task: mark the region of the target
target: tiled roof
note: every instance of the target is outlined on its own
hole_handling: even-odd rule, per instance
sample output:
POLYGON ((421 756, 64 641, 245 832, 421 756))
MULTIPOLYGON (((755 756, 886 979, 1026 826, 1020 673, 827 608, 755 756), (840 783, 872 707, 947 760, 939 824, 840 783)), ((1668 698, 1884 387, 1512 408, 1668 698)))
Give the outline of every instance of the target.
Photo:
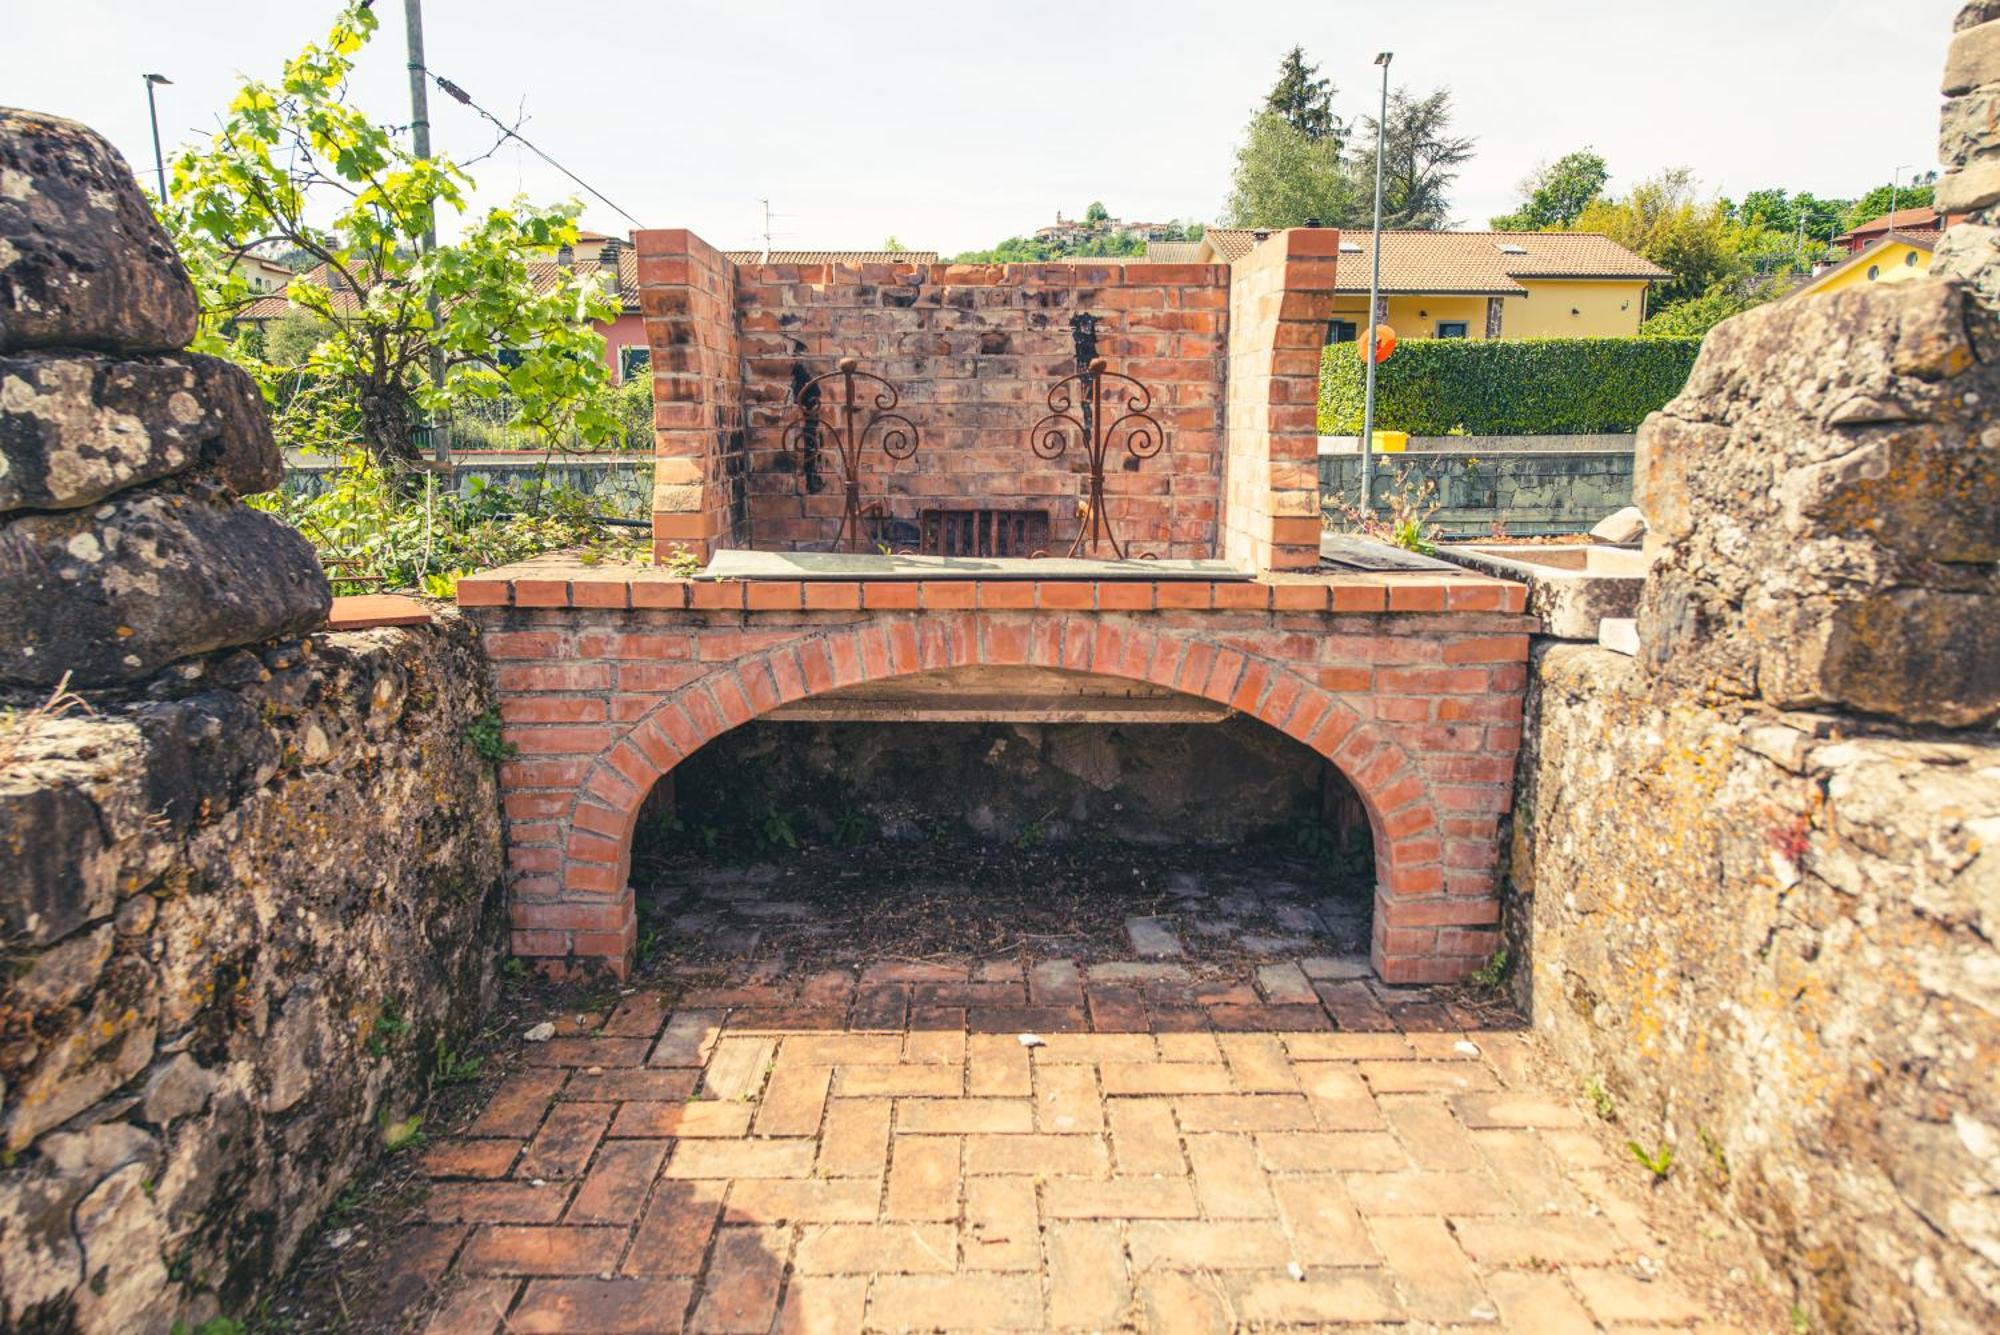
MULTIPOLYGON (((618 247, 618 287, 622 308, 629 313, 638 310, 636 251, 628 244, 618 247)), ((284 293, 274 293, 251 302, 234 318, 257 321, 281 317, 292 307, 284 293)), ((557 284, 562 267, 552 258, 528 261, 529 278, 538 292, 547 292, 557 284)), ((600 249, 591 249, 586 253, 580 248, 570 267, 577 276, 587 276, 601 272, 603 267, 600 249)), ((330 304, 337 313, 348 314, 355 310, 358 301, 352 290, 340 289, 331 293, 330 304)), ((329 286, 327 265, 320 264, 298 275, 304 280, 323 287, 329 286)))
POLYGON ((1851 238, 1859 234, 1884 231, 1935 230, 1940 227, 1940 218, 1935 209, 1928 206, 1920 206, 1896 211, 1876 217, 1856 226, 1835 239, 1851 238))
MULTIPOLYGON (((1668 272, 1598 233, 1397 230, 1383 232, 1382 289, 1394 293, 1455 293, 1493 295, 1522 295, 1520 280, 1529 278, 1658 279, 1668 272)), ((1370 285, 1371 237, 1367 230, 1343 230, 1335 290, 1366 293, 1370 285)), ((1210 228, 1203 239, 1220 259, 1233 261, 1255 246, 1257 233, 1249 229, 1210 228)))
POLYGON ((1204 231, 1203 241, 1194 244, 1208 246, 1217 258, 1225 262, 1233 262, 1249 252, 1261 240, 1272 233, 1259 229, 1209 228, 1204 231))
MULTIPOLYGON (((631 312, 638 310, 636 251, 629 245, 621 245, 618 250, 618 289, 623 310, 631 312)), ((538 292, 546 292, 558 282, 561 266, 552 260, 529 261, 530 277, 538 292)), ((603 272, 601 252, 585 253, 579 250, 570 267, 576 275, 585 277, 603 272)))
POLYGON ((773 263, 784 264, 850 264, 877 263, 929 265, 939 263, 939 253, 934 251, 786 250, 772 250, 767 254, 760 250, 734 250, 725 252, 727 259, 739 264, 773 263))
POLYGON ((1147 262, 1162 263, 1196 263, 1205 262, 1203 248, 1200 242, 1148 242, 1144 258, 1147 262))

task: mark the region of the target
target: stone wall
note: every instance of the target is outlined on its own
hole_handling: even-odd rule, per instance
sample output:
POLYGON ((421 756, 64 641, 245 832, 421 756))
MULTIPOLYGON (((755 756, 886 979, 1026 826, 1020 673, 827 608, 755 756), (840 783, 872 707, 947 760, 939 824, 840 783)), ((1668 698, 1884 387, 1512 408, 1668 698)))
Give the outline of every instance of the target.
POLYGON ((1978 1332, 2000 1328, 2000 793, 2000 428, 2000 335, 1993 98, 2000 85, 2000 4, 1978 0, 1962 14, 1947 69, 1942 208, 1972 210, 1971 222, 1948 230, 1930 279, 1778 302, 1724 322, 1709 334, 1685 391, 1639 431, 1637 485, 1652 563, 1637 611, 1638 658, 1573 645, 1540 648, 1531 675, 1506 925, 1528 963, 1517 979, 1537 1025, 1642 1148, 1673 1147, 1667 1189, 1749 1226, 1762 1244, 1761 1267, 1794 1296, 1801 1330, 1978 1332))
POLYGON ((463 1041, 492 995, 505 931, 494 767, 468 742, 467 727, 490 707, 485 670, 471 626, 447 611, 433 627, 324 634, 181 665, 139 699, 19 724, 0 738, 0 840, 9 853, 0 899, 6 966, 0 995, 0 1328, 164 1332, 174 1319, 248 1310, 349 1178, 421 1107, 436 1057, 463 1041))
POLYGON ((330 590, 309 542, 240 497, 278 485, 283 465, 255 385, 237 366, 180 350, 195 336, 196 293, 126 165, 102 138, 74 122, 0 107, 0 1029, 0 1331, 165 1332, 252 1310, 355 1169, 417 1127, 431 1067, 470 1033, 493 988, 504 928, 496 777, 469 737, 492 700, 473 628, 450 610, 423 628, 326 634, 330 590))
POLYGON ((784 812, 803 836, 839 840, 846 829, 891 841, 929 839, 983 841, 1002 849, 1034 844, 1240 850, 1253 846, 1290 851, 1304 827, 1335 817, 1326 827, 1358 850, 1366 847, 1365 821, 1350 831, 1337 821, 1351 809, 1361 819, 1350 785, 1320 756, 1266 725, 1239 716, 1203 723, 926 723, 755 721, 718 738, 675 769, 672 796, 689 826, 712 826, 731 836, 752 829, 763 812, 784 812))
POLYGON ((1665 1189, 1748 1225, 1762 1242, 1764 1267, 1791 1292, 1813 1331, 1988 1331, 2000 1326, 2000 964, 2000 745, 1990 733, 1907 735, 1845 717, 1657 699, 1640 665, 1597 647, 1553 645, 1536 652, 1512 844, 1508 931, 1523 959, 1516 980, 1538 1028, 1585 1086, 1597 1081, 1615 1107, 1618 1129, 1650 1150, 1671 1144, 1675 1162, 1665 1189))
MULTIPOLYGON (((1377 513, 1386 513, 1389 498, 1398 493, 1400 476, 1411 491, 1428 482, 1434 485, 1438 509, 1431 520, 1449 537, 1489 537, 1498 529, 1510 537, 1584 532, 1615 511, 1632 503, 1634 454, 1604 450, 1491 452, 1475 444, 1462 449, 1437 449, 1374 457, 1373 499, 1377 513)), ((1318 463, 1322 502, 1329 510, 1358 505, 1361 461, 1356 454, 1321 454, 1318 463)))
POLYGON ((216 358, 177 352, 193 340, 197 316, 195 290, 127 166, 109 144, 82 124, 0 106, 0 511, 0 682, 36 687, 117 687, 142 681, 180 658, 302 632, 325 620, 332 595, 309 542, 281 522, 241 503, 240 497, 278 486, 282 463, 256 386, 242 369, 216 358))
POLYGON ((2000 322, 1958 281, 1923 279, 1773 303, 1725 322, 1708 335, 1685 391, 1641 427, 1634 499, 1646 515, 1652 572, 1639 608, 1642 657, 1660 688, 1718 700, 1761 699, 1779 707, 1837 707, 1924 723, 1965 726, 2000 716, 2000 441, 1991 405, 2000 400, 2000 322))

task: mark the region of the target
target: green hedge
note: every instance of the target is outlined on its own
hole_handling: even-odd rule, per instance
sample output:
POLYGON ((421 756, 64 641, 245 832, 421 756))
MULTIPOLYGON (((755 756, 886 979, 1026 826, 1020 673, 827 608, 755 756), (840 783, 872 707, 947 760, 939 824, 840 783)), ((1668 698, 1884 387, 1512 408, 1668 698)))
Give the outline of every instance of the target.
MULTIPOLYGON (((1630 431, 1679 392, 1689 376, 1701 340, 1695 336, 1516 340, 1419 339, 1402 342, 1377 372, 1377 428, 1430 436, 1450 434, 1457 428, 1474 435, 1577 434, 1630 431)), ((1352 342, 1328 346, 1323 354, 1318 406, 1319 431, 1331 435, 1357 435, 1362 424, 1365 368, 1352 342)))

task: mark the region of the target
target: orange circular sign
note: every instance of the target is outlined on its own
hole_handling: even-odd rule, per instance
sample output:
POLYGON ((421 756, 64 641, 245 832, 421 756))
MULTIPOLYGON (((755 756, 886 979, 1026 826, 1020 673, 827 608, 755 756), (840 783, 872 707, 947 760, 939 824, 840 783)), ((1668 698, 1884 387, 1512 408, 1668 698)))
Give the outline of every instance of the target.
MULTIPOLYGON (((1375 340, 1375 360, 1377 364, 1386 360, 1394 351, 1397 345, 1397 335, 1393 328, 1385 324, 1379 324, 1374 328, 1375 340)), ((1357 340, 1357 357, 1366 359, 1367 354, 1364 341, 1357 340)))

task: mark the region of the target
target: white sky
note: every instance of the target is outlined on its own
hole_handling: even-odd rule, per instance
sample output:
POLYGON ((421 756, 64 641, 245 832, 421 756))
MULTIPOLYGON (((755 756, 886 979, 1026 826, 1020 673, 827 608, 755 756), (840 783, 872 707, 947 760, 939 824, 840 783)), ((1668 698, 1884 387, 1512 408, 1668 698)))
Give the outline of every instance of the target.
MULTIPOLYGON (((1300 42, 1338 86, 1337 110, 1353 120, 1374 104, 1377 49, 1395 50, 1394 79, 1420 90, 1448 84, 1478 151, 1454 194, 1458 222, 1473 227, 1513 204, 1518 182, 1536 163, 1588 143, 1609 158, 1616 187, 1667 165, 1691 165, 1709 189, 1734 196, 1768 184, 1844 196, 1935 165, 1940 73, 1956 0, 1254 0, 1093 0, 944 3, 653 0, 572 7, 528 0, 427 0, 427 63, 509 120, 526 99, 524 134, 649 226, 687 226, 724 248, 756 245, 765 195, 776 213, 777 246, 876 247, 891 233, 912 248, 952 251, 989 245, 1101 199, 1124 219, 1215 218, 1224 204, 1234 143, 1289 45, 1300 42)), ((80 119, 108 135, 140 171, 152 167, 141 73, 158 70, 176 81, 158 92, 167 148, 211 131, 242 73, 275 78, 283 58, 326 27, 335 0, 0 0, 0 101, 80 119)), ((362 57, 357 100, 380 120, 408 120, 402 0, 377 0, 383 27, 362 57)), ((512 147, 477 168, 482 200, 565 197, 575 189, 548 166, 512 147)), ((436 148, 469 157, 491 141, 476 115, 432 90, 436 148)), ((626 221, 589 199, 585 225, 622 235, 626 221)))

